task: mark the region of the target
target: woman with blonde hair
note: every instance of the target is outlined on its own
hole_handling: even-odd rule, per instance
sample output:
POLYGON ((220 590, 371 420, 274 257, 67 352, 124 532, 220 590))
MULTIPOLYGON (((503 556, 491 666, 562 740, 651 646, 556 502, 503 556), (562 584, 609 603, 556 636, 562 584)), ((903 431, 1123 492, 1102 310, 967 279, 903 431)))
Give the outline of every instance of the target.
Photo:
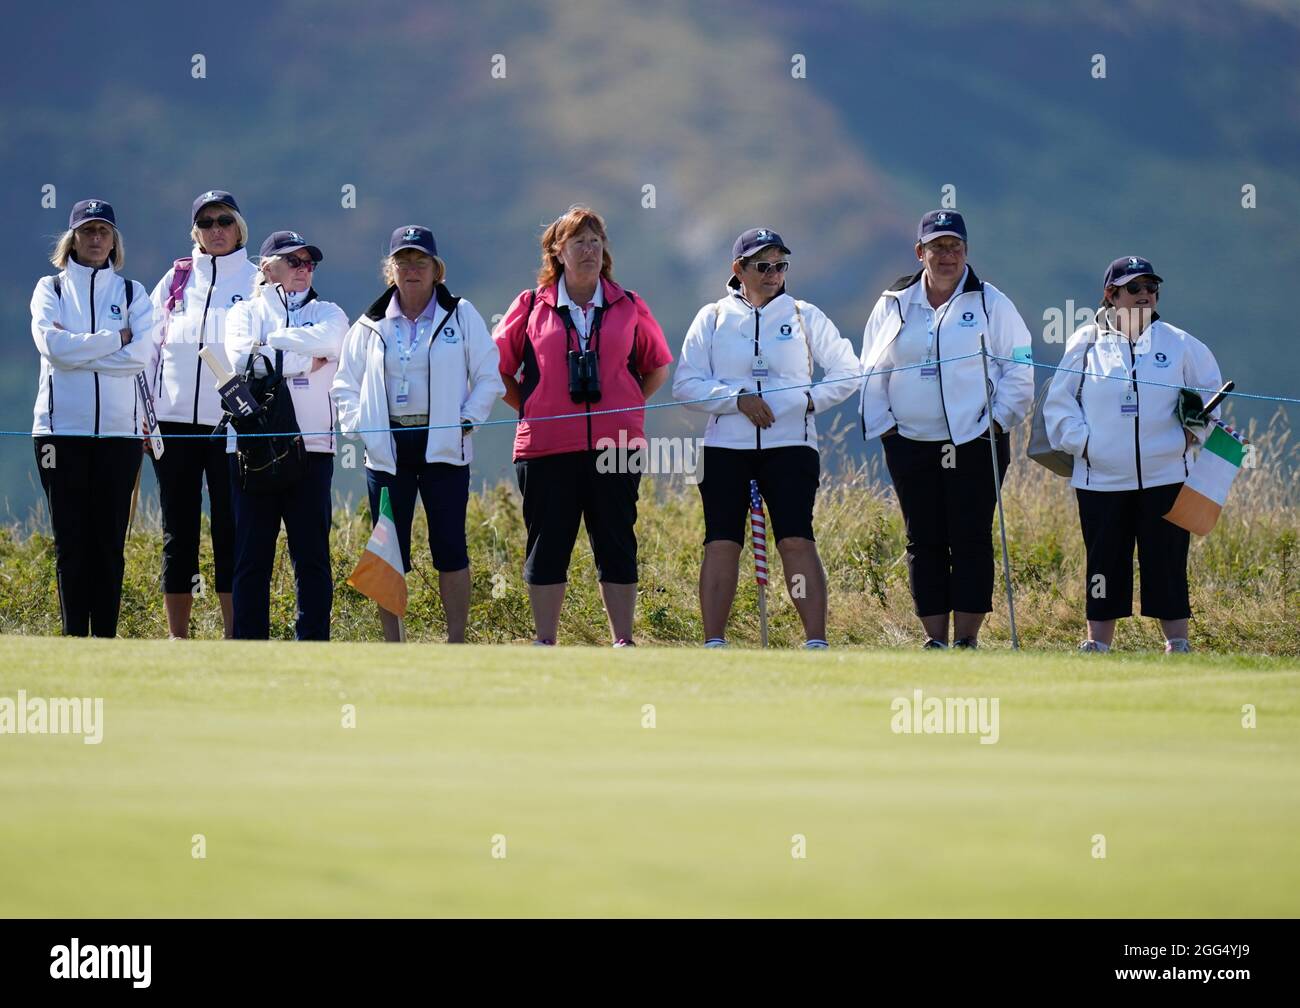
MULTIPOLYGON (((378 522, 382 491, 387 488, 405 571, 411 570, 410 538, 417 493, 426 512, 432 563, 439 573, 439 589, 450 643, 463 643, 469 608, 471 580, 465 528, 473 428, 485 421, 501 392, 496 347, 478 310, 466 299, 452 295, 445 285, 446 267, 429 228, 411 224, 394 230, 382 273, 388 288, 352 326, 346 337, 333 387, 341 433, 359 433, 365 445, 365 463, 372 521, 378 522)), ((401 640, 401 626, 397 615, 378 609, 386 641, 401 640)))
POLYGON ((67 231, 59 240, 50 261, 60 272, 39 279, 31 301, 33 339, 42 358, 33 430, 38 471, 50 509, 62 626, 64 635, 110 637, 116 636, 124 568, 123 553, 133 491, 141 462, 141 423, 143 415, 136 379, 147 366, 154 316, 143 287, 119 275, 125 256, 112 205, 102 200, 82 200, 73 206, 67 231))
POLYGON ((210 508, 215 584, 221 607, 225 637, 233 635, 232 588, 234 533, 225 437, 212 435, 224 412, 212 378, 198 353, 205 345, 223 346, 226 316, 231 307, 250 297, 260 271, 247 255, 248 230, 234 197, 224 190, 208 190, 193 200, 191 236, 194 243, 190 256, 177 260, 158 282, 151 296, 159 321, 153 340, 149 376, 160 433, 167 437, 162 457, 154 459, 163 523, 162 585, 170 638, 187 638, 194 595, 203 593, 198 561, 203 482, 206 478, 210 508))
POLYGON ((259 376, 278 372, 282 386, 288 388, 301 438, 295 441, 301 472, 285 485, 257 486, 256 474, 241 469, 234 432, 228 438, 236 548, 232 590, 234 610, 233 636, 238 639, 268 639, 270 631, 270 587, 279 532, 282 522, 294 571, 297 603, 295 634, 297 640, 329 640, 333 589, 329 544, 335 439, 331 387, 342 342, 349 325, 342 308, 319 297, 314 283, 323 255, 319 247, 308 243, 298 231, 274 231, 261 245, 259 267, 262 273, 252 298, 233 307, 227 324, 226 351, 234 372, 259 376))
POLYGON ((637 582, 637 545, 635 533, 640 465, 620 465, 611 473, 598 466, 604 447, 644 443, 644 404, 666 380, 672 356, 659 325, 642 298, 615 282, 604 221, 593 209, 576 205, 547 227, 541 238, 541 265, 536 286, 517 295, 495 332, 507 402, 520 413, 513 452, 528 538, 524 575, 534 616, 536 645, 555 644, 571 555, 581 519, 587 527, 614 646, 632 646, 637 582), (540 418, 568 414, 566 420, 540 418))

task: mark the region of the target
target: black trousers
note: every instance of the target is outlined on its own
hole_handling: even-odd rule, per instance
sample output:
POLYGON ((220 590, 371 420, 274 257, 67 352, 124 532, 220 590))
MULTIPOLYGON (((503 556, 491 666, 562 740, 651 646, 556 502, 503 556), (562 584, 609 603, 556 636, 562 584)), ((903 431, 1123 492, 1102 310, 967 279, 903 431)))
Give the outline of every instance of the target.
MULTIPOLYGON (((231 485, 226 450, 225 435, 218 437, 166 437, 163 457, 153 462, 159 490, 163 529, 162 585, 164 593, 190 593, 195 590, 199 571, 199 544, 203 484, 206 477, 209 498, 216 592, 225 593, 232 591, 234 532, 231 504, 231 485)), ((211 434, 212 427, 160 420, 159 427, 162 434, 211 434)))
MULTIPOLYGON (((991 529, 996 503, 988 432, 955 448, 946 442, 915 441, 895 433, 882 439, 887 464, 904 518, 907 540, 907 561, 910 587, 917 615, 922 617, 952 612, 991 613, 994 578, 994 556, 991 529)), ((1009 464, 1009 433, 997 434, 1000 485, 1009 464)))
POLYGON ((519 460, 515 463, 517 479, 523 498, 523 515, 527 533, 527 552, 524 574, 525 583, 536 585, 567 583, 567 571, 581 519, 585 524, 600 582, 631 585, 638 580, 636 523, 640 473, 598 472, 599 451, 580 451, 519 460))
POLYGON ((330 453, 308 452, 308 471, 294 486, 273 494, 248 494, 238 487, 236 454, 229 454, 235 534, 235 569, 233 579, 233 636, 238 639, 268 639, 270 630, 270 589, 277 541, 282 521, 295 577, 297 605, 295 635, 298 640, 329 641, 333 586, 329 547, 331 520, 331 484, 335 457, 330 453))
POLYGON ((124 567, 124 548, 133 490, 142 460, 142 444, 138 438, 68 437, 35 437, 35 452, 39 476, 49 505, 54 538, 57 579, 63 634, 71 636, 115 637, 117 632, 124 567))
POLYGON ((820 456, 815 448, 797 445, 763 449, 704 448, 703 478, 699 484, 705 519, 705 544, 718 540, 734 542, 743 546, 750 508, 750 480, 756 480, 770 516, 774 541, 779 544, 784 538, 797 537, 814 541, 813 515, 820 474, 820 456))
POLYGON ((1190 533, 1163 518, 1173 505, 1183 483, 1126 491, 1095 491, 1076 489, 1082 531, 1086 550, 1085 592, 1087 620, 1104 621, 1132 616, 1135 543, 1141 572, 1141 615, 1168 621, 1191 617, 1187 569, 1190 533))
POLYGON ((469 465, 425 462, 428 430, 415 428, 394 430, 393 437, 396 451, 394 475, 367 467, 366 472, 372 527, 379 516, 382 490, 387 487, 401 555, 406 572, 412 571, 410 551, 411 533, 417 493, 426 514, 431 561, 439 573, 465 570, 469 565, 466 530, 466 519, 470 477, 469 465))

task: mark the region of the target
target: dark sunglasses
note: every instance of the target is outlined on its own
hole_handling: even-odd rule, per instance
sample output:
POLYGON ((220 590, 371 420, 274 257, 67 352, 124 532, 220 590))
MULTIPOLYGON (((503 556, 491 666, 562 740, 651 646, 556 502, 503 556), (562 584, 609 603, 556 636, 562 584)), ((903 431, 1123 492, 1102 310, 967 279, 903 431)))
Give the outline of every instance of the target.
POLYGON ((761 275, 765 275, 773 270, 778 274, 782 274, 786 272, 790 265, 790 261, 779 261, 775 262, 763 261, 756 261, 749 264, 753 269, 761 275))
POLYGON ((197 227, 201 230, 207 230, 211 228, 216 224, 224 228, 229 228, 236 223, 235 218, 230 215, 224 214, 214 218, 200 218, 195 221, 197 227))
POLYGON ((1158 294, 1159 290, 1159 283, 1153 282, 1147 282, 1131 281, 1125 285, 1123 289, 1131 295, 1136 295, 1144 291, 1153 294, 1158 294))
POLYGON ((313 272, 316 267, 316 262, 311 258, 302 258, 292 255, 283 256, 283 261, 292 269, 305 268, 313 272))

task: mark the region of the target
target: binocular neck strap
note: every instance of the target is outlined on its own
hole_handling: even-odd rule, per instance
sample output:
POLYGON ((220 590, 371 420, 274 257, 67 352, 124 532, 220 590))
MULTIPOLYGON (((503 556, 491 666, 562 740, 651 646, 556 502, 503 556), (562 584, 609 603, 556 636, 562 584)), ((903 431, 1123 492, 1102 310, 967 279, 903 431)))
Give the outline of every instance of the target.
MULTIPOLYGON (((587 348, 598 351, 599 335, 602 317, 605 309, 604 304, 595 307, 587 341, 587 348)), ((576 334, 576 327, 572 317, 569 305, 561 305, 556 308, 557 313, 561 316, 570 342, 576 334)), ((583 349, 579 338, 577 350, 583 349)))
POLYGON ((555 309, 562 319, 566 332, 566 336, 571 335, 575 329, 575 325, 572 318, 570 309, 568 305, 560 305, 555 309))

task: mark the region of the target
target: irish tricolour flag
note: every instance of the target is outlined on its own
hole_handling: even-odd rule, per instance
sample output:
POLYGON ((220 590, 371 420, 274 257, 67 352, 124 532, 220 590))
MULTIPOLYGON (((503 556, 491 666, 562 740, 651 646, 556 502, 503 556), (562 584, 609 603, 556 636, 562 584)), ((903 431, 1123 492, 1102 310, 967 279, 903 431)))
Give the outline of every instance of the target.
POLYGON ((1198 535, 1207 535, 1216 523, 1231 486, 1241 467, 1245 452, 1245 441, 1241 436, 1220 421, 1215 421, 1213 428, 1201 451, 1170 512, 1164 517, 1173 523, 1198 535))
POLYGON ((407 587, 398 539, 390 504, 388 487, 383 487, 380 496, 380 512, 362 557, 347 582, 390 613, 403 617, 407 608, 407 587))

